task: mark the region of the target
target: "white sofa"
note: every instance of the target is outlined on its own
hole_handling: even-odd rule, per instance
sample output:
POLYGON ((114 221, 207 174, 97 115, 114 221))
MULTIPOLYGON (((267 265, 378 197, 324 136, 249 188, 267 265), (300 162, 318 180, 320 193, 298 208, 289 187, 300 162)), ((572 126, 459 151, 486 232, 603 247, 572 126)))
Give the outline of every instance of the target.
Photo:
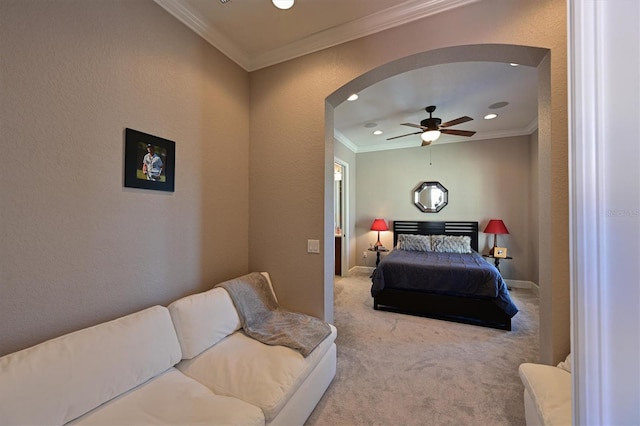
POLYGON ((519 366, 519 374, 524 386, 524 403, 526 422, 526 426, 556 426, 565 425, 570 426, 572 422, 571 371, 571 354, 562 362, 555 366, 530 363, 524 363, 519 366))
POLYGON ((282 346, 268 346, 246 336, 240 329, 240 320, 228 293, 222 287, 176 300, 168 307, 155 306, 124 317, 65 335, 0 358, 0 425, 59 425, 63 424, 94 425, 208 424, 213 425, 290 425, 303 424, 335 376, 336 362, 335 327, 331 326, 331 335, 325 339, 305 358, 298 352, 282 346))

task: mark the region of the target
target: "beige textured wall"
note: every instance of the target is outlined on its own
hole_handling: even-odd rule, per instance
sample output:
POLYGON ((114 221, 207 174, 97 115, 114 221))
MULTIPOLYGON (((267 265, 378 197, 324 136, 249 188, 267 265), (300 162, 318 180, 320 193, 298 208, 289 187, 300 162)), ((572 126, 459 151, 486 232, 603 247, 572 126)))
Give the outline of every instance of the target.
MULTIPOLYGON (((548 174, 548 188, 541 188, 540 199, 550 200, 549 214, 541 215, 540 226, 549 234, 540 241, 553 246, 553 254, 541 260, 541 267, 551 271, 542 284, 549 289, 541 303, 545 309, 554 301, 554 327, 541 334, 541 361, 551 363, 560 359, 569 347, 569 308, 567 163, 566 4, 556 0, 537 1, 525 0, 487 0, 408 24, 251 73, 251 148, 250 152, 251 218, 250 269, 270 268, 285 305, 298 310, 327 318, 328 306, 332 304, 331 290, 332 273, 320 255, 306 254, 306 239, 311 238, 332 241, 331 197, 324 195, 325 188, 332 188, 330 177, 333 158, 333 139, 328 130, 332 125, 332 107, 337 105, 337 95, 347 95, 339 91, 331 99, 325 110, 325 98, 361 75, 391 61, 443 47, 484 43, 495 43, 542 47, 550 50, 550 92, 546 100, 548 131, 540 132, 540 143, 550 147, 541 150, 549 167, 539 170, 548 174)), ((363 86, 351 85, 348 90, 359 90, 368 84, 362 81, 363 86)), ((325 250, 326 262, 331 264, 331 250, 325 250)))
POLYGON ((252 73, 248 75, 149 0, 59 0, 55 2, 4 0, 0 3, 0 40, 2 63, 0 108, 2 132, 0 275, 0 354, 56 335, 209 287, 211 283, 251 270, 267 269, 272 272, 282 303, 290 308, 332 319, 332 251, 323 241, 332 241, 332 196, 323 189, 332 187, 333 109, 324 99, 358 76, 397 59, 449 46, 497 43, 542 47, 551 50, 549 91, 541 115, 548 123, 540 131, 540 229, 540 245, 550 249, 541 262, 541 305, 552 308, 541 327, 541 360, 550 363, 563 357, 569 345, 566 70, 566 9, 563 1, 487 0, 252 73), (177 141, 176 192, 171 194, 122 188, 123 129, 127 126, 177 141), (323 254, 306 254, 306 239, 321 239, 323 254))
POLYGON ((165 304, 178 297, 211 287, 214 283, 248 271, 248 222, 249 75, 150 0, 69 0, 43 1, 1 0, 0 5, 1 86, 0 105, 2 157, 0 183, 0 355, 34 344, 45 339, 155 304, 165 304), (176 141, 176 180, 174 193, 123 188, 123 138, 125 126, 176 141))
POLYGON ((530 205, 530 212, 528 216, 530 233, 529 232, 528 251, 530 258, 530 268, 529 272, 530 280, 538 285, 539 281, 539 271, 540 267, 539 260, 539 252, 540 248, 539 243, 539 194, 538 147, 538 133, 536 130, 531 136, 530 148, 531 152, 530 158, 531 162, 530 166, 531 174, 530 182, 531 186, 529 192, 531 196, 530 205))
MULTIPOLYGON (((500 265, 503 276, 508 279, 530 280, 530 256, 528 244, 530 237, 528 217, 530 213, 530 138, 526 136, 434 145, 430 149, 421 147, 357 154, 357 201, 356 233, 360 265, 375 266, 374 255, 362 260, 362 254, 377 238, 377 233, 369 230, 374 217, 384 217, 390 225, 393 220, 463 220, 479 221, 479 253, 486 253, 493 245, 493 234, 481 233, 490 219, 501 218, 505 223, 511 234, 498 236, 498 245, 508 248, 508 254, 515 259, 503 261, 500 265), (413 203, 413 189, 423 181, 439 181, 448 191, 448 204, 439 213, 422 213, 413 203)), ((393 232, 381 232, 381 240, 388 249, 393 246, 393 232)))

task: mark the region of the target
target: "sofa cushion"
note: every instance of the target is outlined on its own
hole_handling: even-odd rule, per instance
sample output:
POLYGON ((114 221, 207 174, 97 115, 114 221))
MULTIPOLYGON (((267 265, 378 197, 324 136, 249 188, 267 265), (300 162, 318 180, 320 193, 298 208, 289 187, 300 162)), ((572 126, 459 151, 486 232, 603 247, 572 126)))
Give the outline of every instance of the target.
POLYGON ((228 293, 223 288, 214 288, 214 289, 182 298, 170 304, 168 308, 175 326, 184 359, 190 359, 196 356, 228 335, 239 329, 241 325, 236 309, 228 293))
POLYGON ((570 352, 565 359, 564 361, 560 362, 556 367, 561 368, 570 373, 571 373, 572 367, 572 355, 570 352))
POLYGON ((524 363, 519 366, 519 374, 527 392, 529 393, 534 402, 537 412, 539 418, 542 419, 545 425, 571 425, 572 421, 571 416, 571 374, 564 370, 553 366, 529 363, 524 363))
POLYGON ((173 368, 162 374, 99 407, 73 422, 78 425, 106 425, 145 425, 265 425, 264 415, 259 408, 234 398, 217 395, 201 384, 173 368))
POLYGON ((222 340, 193 359, 183 361, 176 366, 179 370, 210 388, 216 394, 235 397, 261 408, 264 413, 267 422, 274 418, 332 345, 336 337, 336 329, 331 325, 331 334, 322 342, 305 358, 299 352, 283 346, 269 346, 248 337, 240 330, 222 340))
MULTIPOLYGON (((240 329, 241 323, 233 302, 226 290, 222 288, 214 288, 211 290, 184 297, 172 303, 168 306, 178 337, 184 359, 191 359, 229 335, 240 329)), ((261 272, 267 279, 272 292, 275 295, 268 273, 261 272)))
POLYGON ((169 369, 181 359, 181 351, 168 310, 160 305, 127 316, 68 334, 0 358, 0 418, 4 424, 64 424, 80 416, 101 404, 169 369))

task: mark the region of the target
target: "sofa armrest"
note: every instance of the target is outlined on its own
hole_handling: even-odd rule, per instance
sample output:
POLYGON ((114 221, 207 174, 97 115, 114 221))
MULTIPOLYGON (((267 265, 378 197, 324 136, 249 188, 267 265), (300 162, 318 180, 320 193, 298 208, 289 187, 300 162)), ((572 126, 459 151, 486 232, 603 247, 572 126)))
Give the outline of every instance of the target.
POLYGON ((519 370, 519 374, 523 384, 533 401, 537 414, 537 418, 542 419, 543 425, 571 425, 572 421, 571 414, 571 374, 560 368, 553 366, 529 363, 520 364, 519 370))

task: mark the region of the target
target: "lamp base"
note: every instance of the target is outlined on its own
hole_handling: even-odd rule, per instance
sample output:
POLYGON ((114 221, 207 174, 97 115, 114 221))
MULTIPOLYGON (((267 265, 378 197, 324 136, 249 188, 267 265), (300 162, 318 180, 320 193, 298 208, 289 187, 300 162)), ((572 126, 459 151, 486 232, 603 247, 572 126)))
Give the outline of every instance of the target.
POLYGON ((497 246, 497 234, 494 234, 494 244, 492 248, 490 249, 489 254, 491 256, 493 256, 495 252, 495 250, 497 246))
POLYGON ((377 250, 381 247, 382 247, 382 244, 380 240, 380 231, 378 231, 378 237, 377 241, 374 245, 374 249, 377 250))

